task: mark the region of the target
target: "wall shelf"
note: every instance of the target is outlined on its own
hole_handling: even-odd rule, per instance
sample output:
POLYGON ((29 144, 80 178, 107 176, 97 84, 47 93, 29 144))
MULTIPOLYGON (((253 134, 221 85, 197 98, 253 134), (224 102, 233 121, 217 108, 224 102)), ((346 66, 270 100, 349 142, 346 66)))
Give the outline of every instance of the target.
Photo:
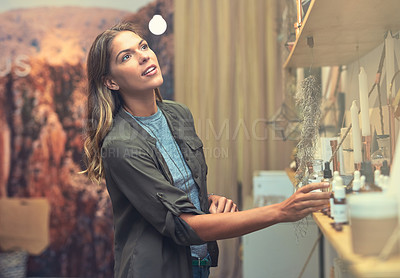
MULTIPOLYGON (((349 225, 343 225, 343 231, 337 231, 330 225, 335 221, 320 212, 312 213, 315 222, 326 239, 337 253, 340 258, 344 260, 352 273, 351 277, 364 278, 374 278, 378 277, 383 278, 396 278, 400 277, 400 255, 395 255, 384 261, 375 256, 364 256, 356 254, 353 251, 351 237, 351 229, 349 225)), ((296 185, 295 173, 292 169, 286 168, 285 171, 293 185, 296 185)))
POLYGON ((349 268, 355 277, 371 277, 369 278, 378 277, 392 277, 390 278, 400 277, 400 255, 393 256, 384 262, 377 257, 373 256, 364 256, 358 255, 353 252, 351 240, 351 231, 349 225, 344 225, 343 230, 339 232, 334 230, 331 225, 333 220, 319 212, 313 214, 313 218, 323 234, 337 252, 340 257, 349 263, 349 268))
POLYGON ((303 20, 302 26, 298 37, 284 65, 285 68, 304 67, 311 67, 332 66, 347 64, 355 61, 378 46, 383 43, 386 32, 390 29, 394 33, 400 30, 400 15, 399 17, 400 4, 400 0, 386 0, 382 1, 370 0, 312 0, 307 13, 303 20), (307 38, 313 36, 314 45, 311 49, 307 44, 307 38))

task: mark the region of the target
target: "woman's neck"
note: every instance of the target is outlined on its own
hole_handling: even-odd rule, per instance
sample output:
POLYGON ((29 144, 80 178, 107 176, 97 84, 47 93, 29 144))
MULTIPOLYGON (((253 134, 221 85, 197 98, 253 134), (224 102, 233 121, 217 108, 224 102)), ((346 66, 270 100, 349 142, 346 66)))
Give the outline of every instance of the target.
POLYGON ((143 98, 133 97, 123 97, 124 102, 123 107, 127 111, 134 116, 145 117, 151 116, 157 112, 157 109, 156 98, 155 94, 151 94, 153 95, 143 98))

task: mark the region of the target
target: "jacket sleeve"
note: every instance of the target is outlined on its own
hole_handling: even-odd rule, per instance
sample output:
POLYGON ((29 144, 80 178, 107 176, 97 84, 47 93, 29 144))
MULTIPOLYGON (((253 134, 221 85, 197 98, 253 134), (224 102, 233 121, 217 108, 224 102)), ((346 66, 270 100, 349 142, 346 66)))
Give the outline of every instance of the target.
POLYGON ((195 208, 188 198, 185 192, 170 184, 161 172, 156 163, 147 151, 137 146, 128 145, 128 143, 123 141, 108 142, 107 146, 103 146, 103 160, 106 177, 108 184, 108 180, 119 189, 139 213, 158 231, 163 235, 172 238, 174 242, 180 245, 192 245, 204 243, 190 226, 183 220, 179 216, 183 213, 204 214, 195 208))

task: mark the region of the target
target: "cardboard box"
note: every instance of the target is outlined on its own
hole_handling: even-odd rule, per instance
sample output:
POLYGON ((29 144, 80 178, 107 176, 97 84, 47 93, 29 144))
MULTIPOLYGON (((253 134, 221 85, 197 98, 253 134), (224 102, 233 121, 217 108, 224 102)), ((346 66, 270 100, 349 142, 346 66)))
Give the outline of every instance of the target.
POLYGON ((2 251, 23 250, 27 251, 30 255, 39 255, 46 249, 49 243, 49 219, 50 207, 47 199, 43 198, 2 198, 0 201, 0 248, 2 251))

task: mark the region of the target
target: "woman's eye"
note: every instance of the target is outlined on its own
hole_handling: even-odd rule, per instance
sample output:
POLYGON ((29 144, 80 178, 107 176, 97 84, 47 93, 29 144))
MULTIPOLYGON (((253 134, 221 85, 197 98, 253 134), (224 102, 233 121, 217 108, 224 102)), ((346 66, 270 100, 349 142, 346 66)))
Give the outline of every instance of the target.
POLYGON ((122 57, 122 61, 125 61, 130 58, 130 54, 126 54, 122 57))
POLYGON ((148 45, 146 44, 142 44, 141 48, 142 50, 146 50, 148 47, 148 45))

